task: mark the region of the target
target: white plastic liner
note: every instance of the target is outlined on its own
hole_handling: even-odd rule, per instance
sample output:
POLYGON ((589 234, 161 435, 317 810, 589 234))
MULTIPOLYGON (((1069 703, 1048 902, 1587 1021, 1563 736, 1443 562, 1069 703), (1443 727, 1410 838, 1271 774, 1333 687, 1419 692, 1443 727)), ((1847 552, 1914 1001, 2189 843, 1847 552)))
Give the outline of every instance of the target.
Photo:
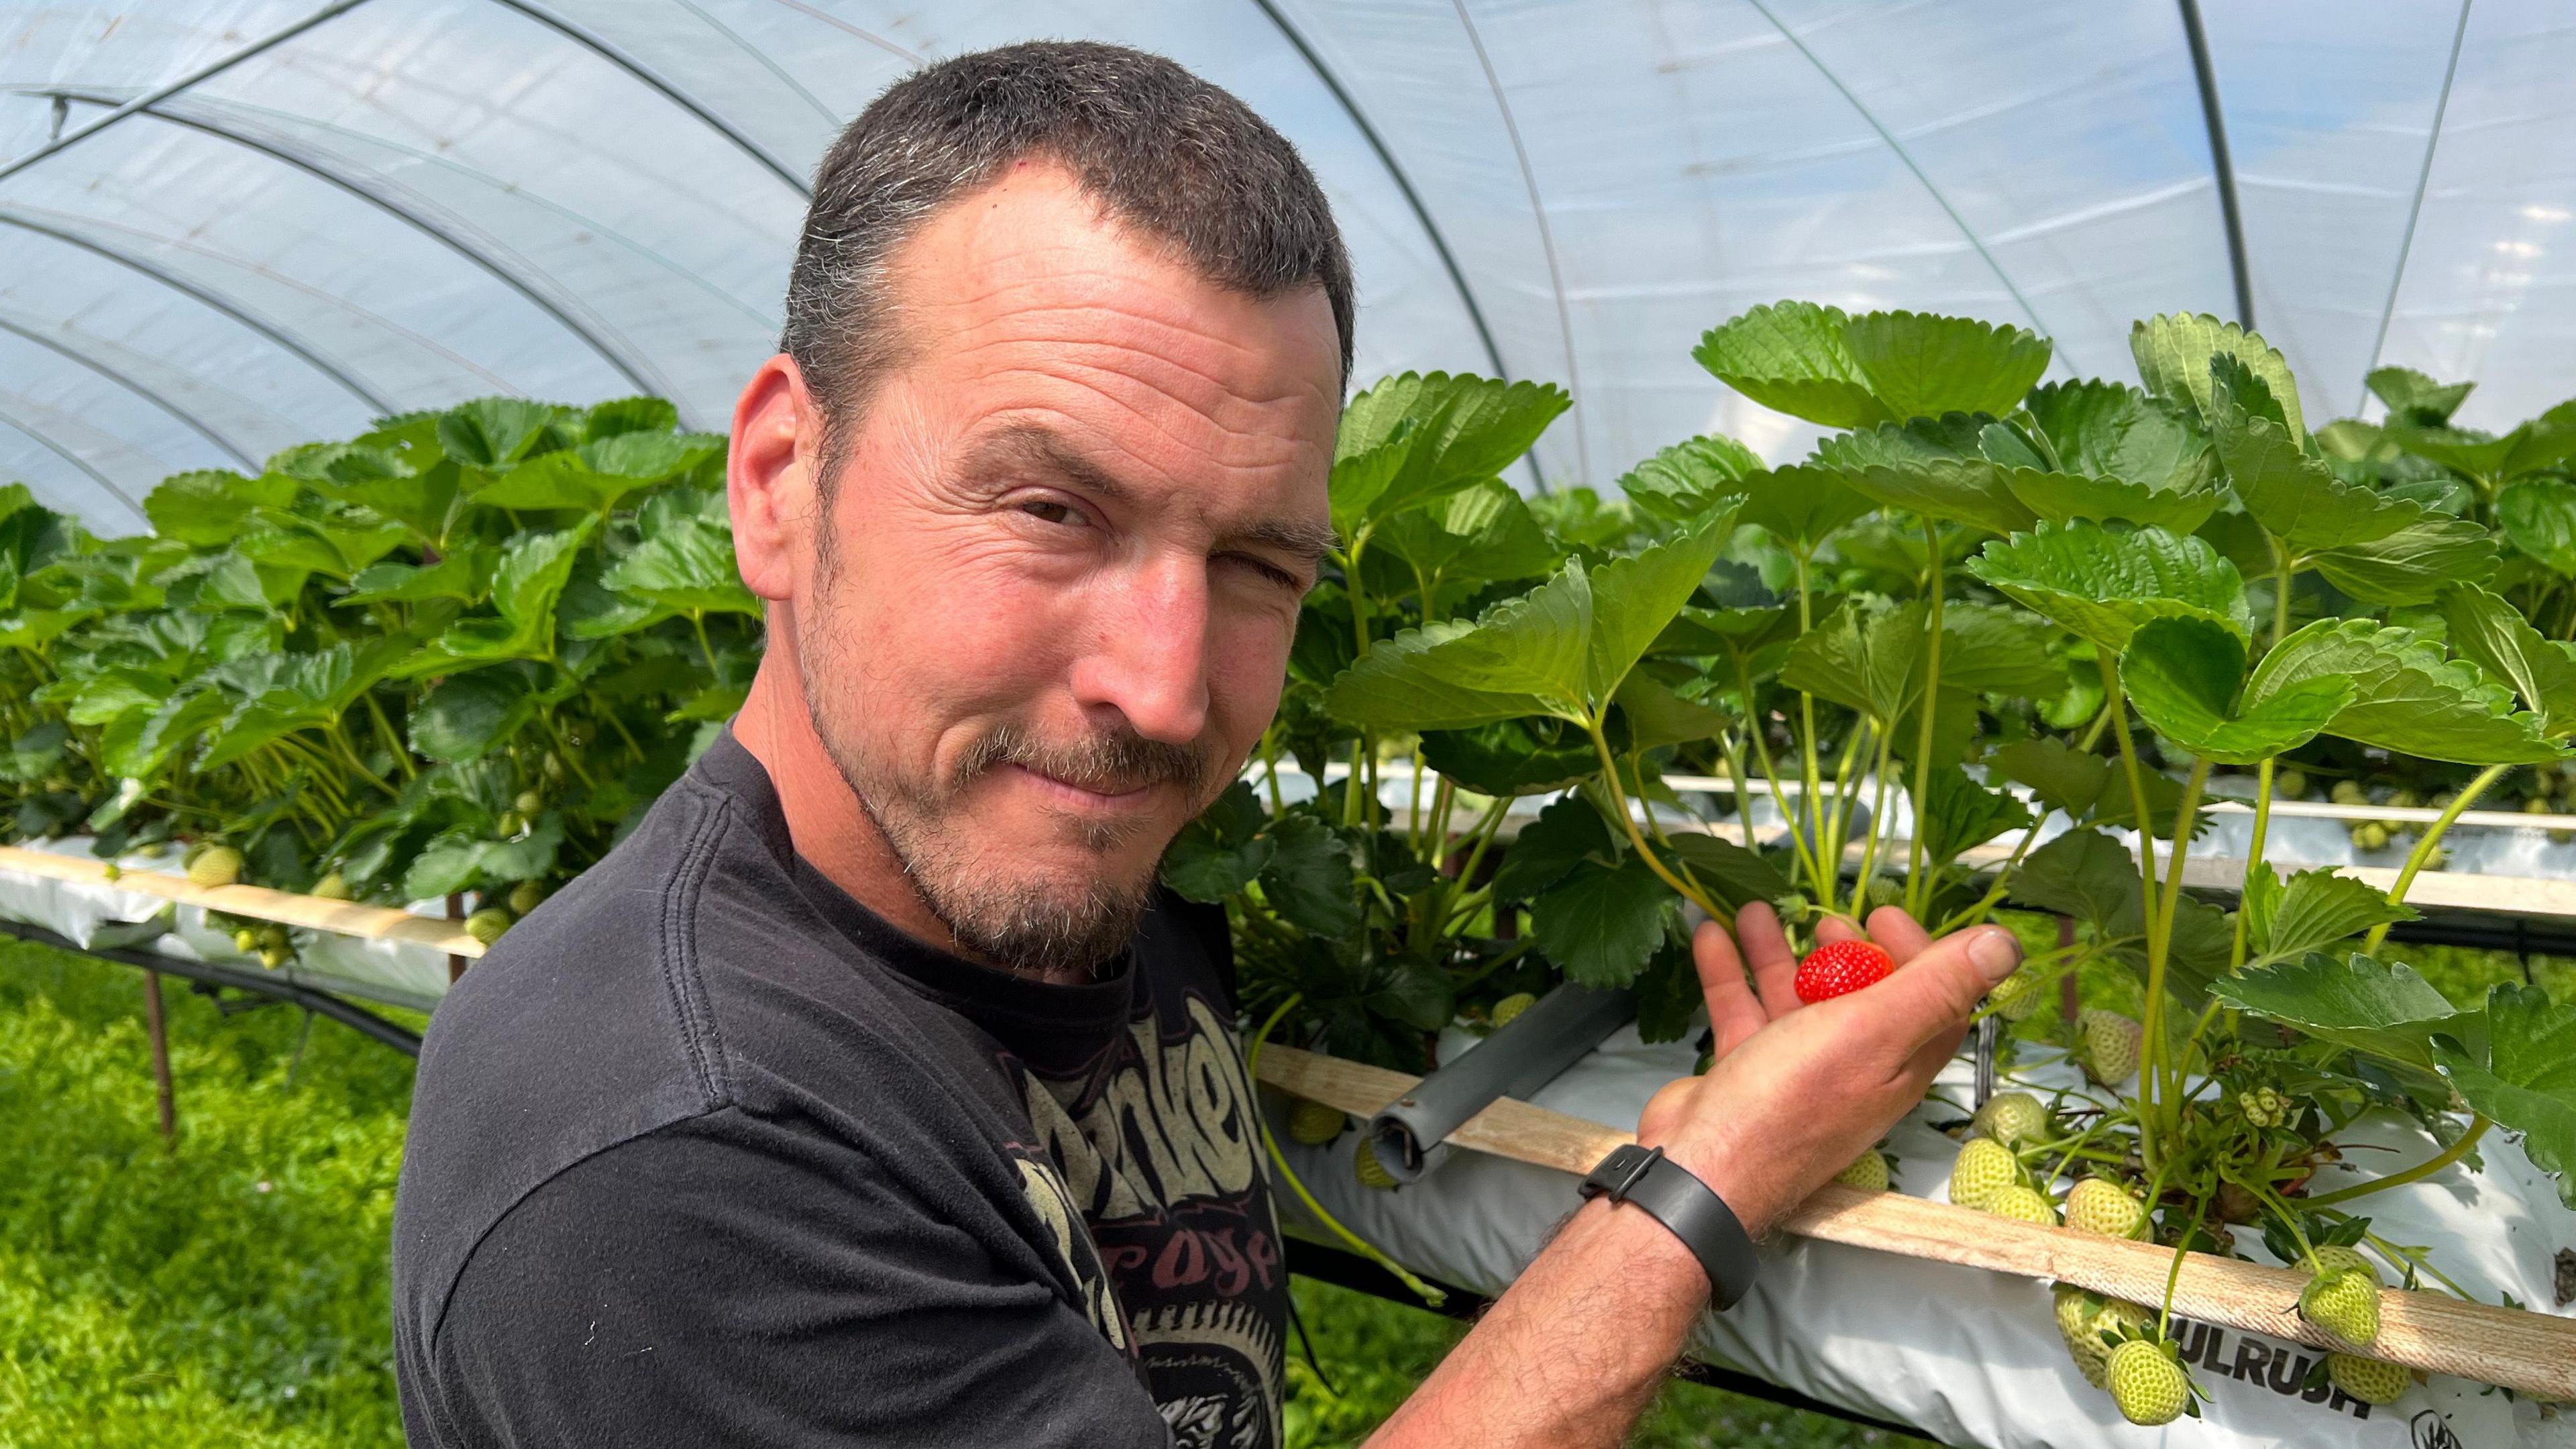
MULTIPOLYGON (((367 940, 299 928, 289 928, 298 950, 291 963, 269 972, 255 956, 236 951, 229 933, 208 927, 205 909, 111 886, 62 881, 0 868, 0 918, 43 927, 83 945, 120 946, 253 972, 266 972, 292 984, 421 1011, 432 1010, 448 988, 447 956, 419 944, 367 940), (137 943, 116 928, 148 922, 165 910, 175 910, 175 925, 167 932, 137 943)), ((21 848, 92 861, 88 837, 24 842, 21 848)), ((119 862, 124 872, 180 874, 175 855, 156 859, 130 855, 119 862)), ((416 915, 443 916, 445 908, 424 903, 412 907, 416 915)))
MULTIPOLYGON (((2031 1449, 2157 1445, 2209 1449, 2331 1444, 2366 1449, 2565 1449, 2576 1444, 2576 1421, 2480 1384, 2439 1376, 2387 1407, 2302 1399, 2299 1367, 2315 1350, 2238 1331, 2190 1324, 2181 1334, 2197 1380, 2212 1394, 2201 1415, 2155 1431, 2128 1425, 2074 1367, 2054 1326, 2049 1282, 1803 1239, 1783 1238, 1769 1248, 1758 1286, 1730 1311, 1701 1320, 1692 1352, 1865 1415, 1913 1424, 1941 1443, 2031 1449)), ((1572 1177, 1480 1153, 1458 1150, 1420 1184, 1389 1193, 1360 1187, 1350 1168, 1355 1132, 1320 1150, 1281 1140, 1295 1170, 1331 1214, 1417 1272, 1487 1295, 1502 1291, 1578 1203, 1572 1177)), ((2515 1144, 2489 1137, 2480 1174, 2450 1173, 2362 1200, 2376 1232, 2398 1243, 2433 1246, 2436 1266, 2488 1303, 2505 1294, 2544 1311, 2555 1302, 2553 1253, 2576 1244, 2576 1219, 2515 1144)), ((1688 1042, 1644 1046, 1629 1027, 1532 1099, 1540 1106, 1628 1129, 1654 1090, 1693 1066, 1688 1042)), ((1928 1124, 1965 1117, 1973 1075, 1963 1059, 1944 1072, 1931 1099, 1891 1134, 1899 1191, 1943 1201, 1956 1143, 1928 1124)), ((2375 1173, 2423 1156, 2421 1132, 2396 1121, 2365 1121, 2339 1140, 2397 1145, 2405 1155, 2372 1161, 2375 1173)), ((2027 1049, 2015 1083, 2041 1092, 2081 1086, 2080 1074, 2046 1049, 2027 1049)), ((1454 1030, 1443 1039, 1444 1058, 1469 1048, 1477 1038, 1454 1030)), ((2245 1230, 2238 1245, 2261 1257, 2257 1234, 2245 1230)))

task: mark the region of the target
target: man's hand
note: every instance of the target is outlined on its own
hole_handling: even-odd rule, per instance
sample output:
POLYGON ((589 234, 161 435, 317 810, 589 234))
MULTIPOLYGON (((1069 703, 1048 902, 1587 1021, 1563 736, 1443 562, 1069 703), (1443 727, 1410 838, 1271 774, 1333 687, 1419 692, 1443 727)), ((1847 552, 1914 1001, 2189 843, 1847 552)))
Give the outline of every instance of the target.
MULTIPOLYGON (((1707 1075, 1676 1080, 1653 1097, 1640 1118, 1638 1140, 1665 1152, 1716 1190, 1756 1236, 1880 1139, 1915 1104, 1956 1049, 1978 999, 2019 965, 2021 950, 2010 930, 1988 925, 1935 940, 1904 910, 1885 906, 1869 917, 1869 935, 1899 966, 1884 982, 1807 1006, 1793 990, 1798 961, 1771 907, 1756 902, 1737 917, 1741 947, 1713 922, 1700 925, 1692 946, 1710 1014, 1716 1060, 1707 1075)), ((1821 941, 1856 939, 1861 933, 1837 918, 1819 926, 1821 941)))

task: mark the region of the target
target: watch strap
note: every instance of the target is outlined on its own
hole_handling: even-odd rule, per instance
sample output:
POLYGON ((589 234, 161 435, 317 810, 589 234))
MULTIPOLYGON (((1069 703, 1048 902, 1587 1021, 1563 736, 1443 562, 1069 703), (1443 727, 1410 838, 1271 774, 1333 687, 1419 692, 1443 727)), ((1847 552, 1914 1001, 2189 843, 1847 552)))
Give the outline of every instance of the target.
POLYGON ((1639 1207, 1679 1238, 1698 1260, 1709 1278, 1715 1307, 1726 1310, 1750 1291, 1760 1264, 1749 1235, 1723 1199, 1691 1172, 1664 1156, 1662 1149, 1626 1144, 1611 1150, 1581 1183, 1583 1197, 1602 1196, 1639 1207))

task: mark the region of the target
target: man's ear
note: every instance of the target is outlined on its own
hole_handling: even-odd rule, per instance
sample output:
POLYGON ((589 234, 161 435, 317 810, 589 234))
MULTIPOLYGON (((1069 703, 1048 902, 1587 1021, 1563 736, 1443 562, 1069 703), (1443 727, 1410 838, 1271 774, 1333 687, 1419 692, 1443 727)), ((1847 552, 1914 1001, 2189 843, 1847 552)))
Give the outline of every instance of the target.
POLYGON ((794 359, 782 353, 765 360, 740 394, 733 414, 727 473, 729 507, 738 569, 745 584, 755 595, 777 602, 793 598, 799 563, 812 556, 810 530, 826 526, 816 474, 822 442, 822 420, 794 359))

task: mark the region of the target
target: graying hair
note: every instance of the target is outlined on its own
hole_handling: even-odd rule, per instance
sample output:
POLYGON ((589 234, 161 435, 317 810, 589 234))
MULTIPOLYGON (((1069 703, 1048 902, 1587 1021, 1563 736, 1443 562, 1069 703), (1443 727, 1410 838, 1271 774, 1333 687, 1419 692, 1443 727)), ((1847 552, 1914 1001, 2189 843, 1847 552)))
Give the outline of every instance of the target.
POLYGON ((959 56, 917 71, 883 91, 846 129, 821 161, 788 288, 781 346, 797 363, 824 410, 827 489, 847 423, 903 351, 887 283, 890 258, 943 204, 988 183, 1013 162, 1036 155, 1066 166, 1112 218, 1171 245, 1212 283, 1261 300, 1316 286, 1326 294, 1337 327, 1344 386, 1353 363, 1354 287, 1348 255, 1321 186, 1290 143, 1237 98, 1165 57, 1099 42, 1026 42, 959 56))

